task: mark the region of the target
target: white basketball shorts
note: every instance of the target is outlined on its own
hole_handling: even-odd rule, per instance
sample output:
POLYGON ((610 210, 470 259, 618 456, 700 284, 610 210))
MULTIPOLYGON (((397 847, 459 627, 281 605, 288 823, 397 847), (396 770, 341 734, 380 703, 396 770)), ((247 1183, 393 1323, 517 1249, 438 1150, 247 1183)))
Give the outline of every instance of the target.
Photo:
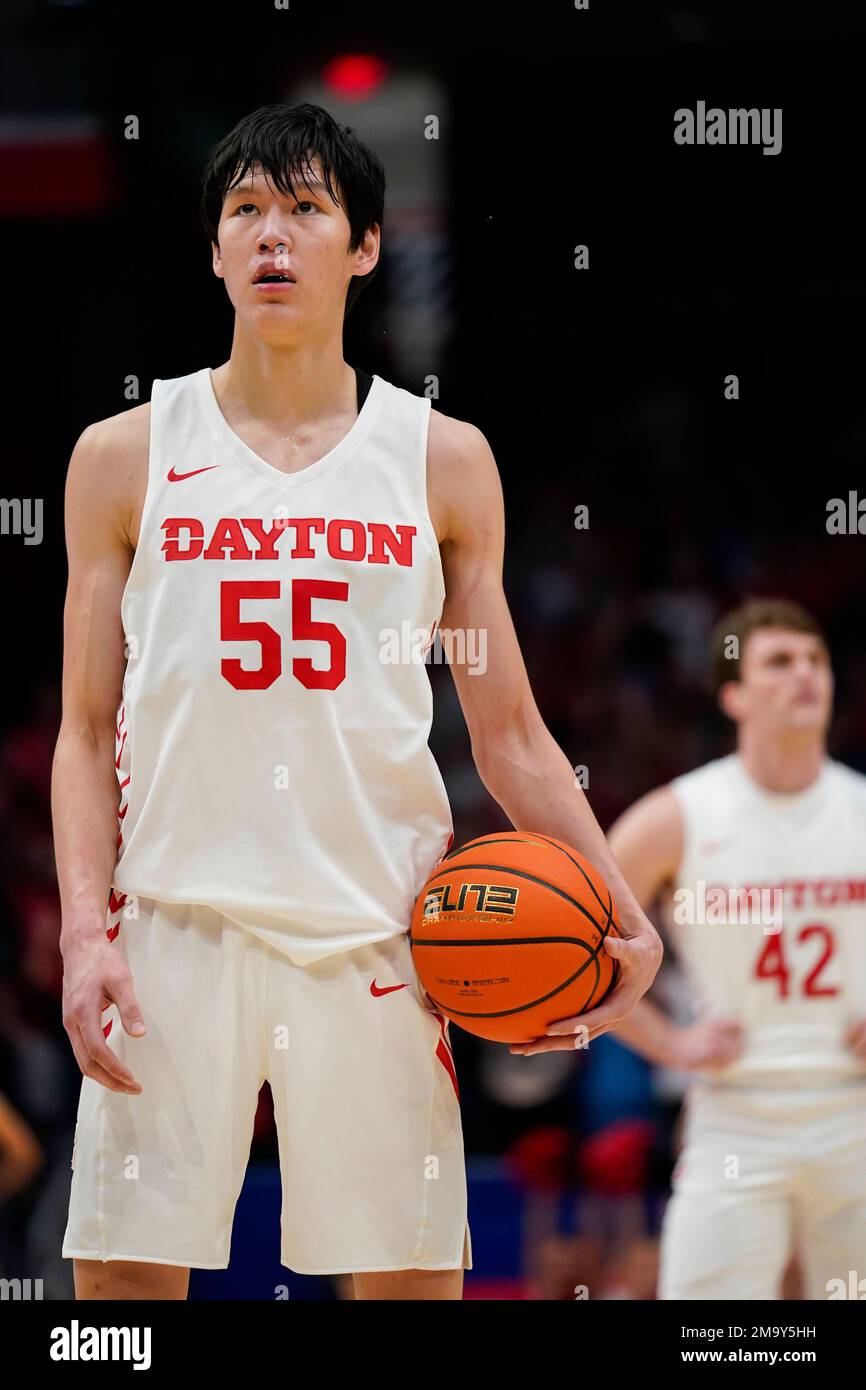
POLYGON ((69 1215, 62 1251, 64 1257, 142 1261, 206 1268, 227 1267, 234 1212, 247 1166, 259 1091, 266 1078, 273 1093, 282 1185, 281 1261, 301 1274, 472 1267, 459 1093, 446 1020, 433 1011, 420 988, 406 935, 299 966, 212 909, 138 898, 138 918, 122 917, 115 947, 124 953, 148 1031, 141 1039, 126 1035, 114 1005, 102 1017, 113 1022, 107 1040, 143 1088, 139 1095, 121 1095, 84 1076, 77 1118, 69 1215))
POLYGON ((663 1221, 659 1298, 771 1300, 780 1298, 781 1279, 791 1254, 797 1255, 807 1299, 828 1299, 833 1289, 850 1286, 850 1272, 866 1278, 866 1085, 860 1080, 815 1090, 803 1086, 792 1089, 727 1087, 697 1079, 687 1092, 682 1153, 674 1171, 673 1190, 663 1221))

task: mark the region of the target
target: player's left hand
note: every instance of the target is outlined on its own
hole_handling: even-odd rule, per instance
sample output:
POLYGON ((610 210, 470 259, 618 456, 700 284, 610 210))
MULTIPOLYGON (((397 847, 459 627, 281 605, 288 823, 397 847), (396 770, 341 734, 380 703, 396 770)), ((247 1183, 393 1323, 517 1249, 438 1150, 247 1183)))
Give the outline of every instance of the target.
POLYGON ((855 1023, 849 1028, 844 1036, 845 1043, 859 1060, 866 1061, 866 1017, 855 1023))
POLYGON ((627 928, 623 924, 620 937, 606 936, 603 949, 619 963, 619 977, 608 999, 597 1008, 583 1014, 551 1023, 546 1036, 531 1043, 511 1045, 509 1051, 527 1056, 546 1051, 581 1048, 603 1033, 619 1025, 652 984, 662 959, 663 947, 657 932, 644 915, 627 928))

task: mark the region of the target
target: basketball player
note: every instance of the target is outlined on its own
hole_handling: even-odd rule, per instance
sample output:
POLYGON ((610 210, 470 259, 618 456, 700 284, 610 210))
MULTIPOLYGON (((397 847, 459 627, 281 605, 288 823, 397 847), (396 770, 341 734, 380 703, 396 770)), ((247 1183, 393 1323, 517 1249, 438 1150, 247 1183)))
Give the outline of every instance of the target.
POLYGON ((666 1299, 776 1299, 790 1254, 798 1256, 806 1298, 823 1299, 866 1271, 866 778, 826 756, 825 738, 831 712, 833 682, 827 647, 817 623, 796 604, 755 599, 722 620, 714 640, 714 661, 721 708, 737 727, 737 751, 682 776, 639 800, 609 831, 610 846, 642 905, 665 900, 673 944, 691 985, 699 1016, 690 1027, 675 1027, 652 1002, 642 1000, 615 1033, 654 1063, 695 1072, 686 1094, 684 1138, 662 1232, 660 1296, 666 1299))
POLYGON ((430 751, 431 691, 420 645, 401 664, 384 659, 386 639, 406 629, 431 641, 436 627, 487 630, 487 669, 453 666, 480 776, 514 823, 572 842, 598 866, 616 897, 626 939, 606 942, 620 969, 615 991, 587 1020, 592 1036, 617 1024, 649 986, 660 962, 660 939, 627 888, 567 761, 536 709, 502 589, 503 506, 496 464, 479 430, 431 409, 429 400, 347 366, 341 354, 344 313, 379 260, 385 177, 377 157, 319 107, 273 105, 246 116, 211 154, 201 201, 216 273, 236 310, 231 355, 220 367, 154 383, 151 402, 89 426, 74 447, 67 487, 69 583, 65 621, 64 710, 54 772, 55 835, 63 911, 64 1021, 83 1075, 64 1256, 74 1258, 78 1298, 185 1298, 190 1267, 225 1267, 261 1083, 272 1088, 282 1167, 282 1262, 302 1274, 352 1273, 357 1298, 459 1298, 471 1255, 459 1096, 446 1023, 419 989, 407 934, 414 899, 454 837, 444 785, 430 751))

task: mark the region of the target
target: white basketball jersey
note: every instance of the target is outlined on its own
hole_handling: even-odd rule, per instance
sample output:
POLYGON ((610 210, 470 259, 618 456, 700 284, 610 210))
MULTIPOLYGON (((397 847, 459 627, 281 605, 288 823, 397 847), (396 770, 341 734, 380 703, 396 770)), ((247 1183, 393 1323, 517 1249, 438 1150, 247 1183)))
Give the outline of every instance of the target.
POLYGON ((301 963, 406 932, 415 898, 453 837, 446 790, 427 741, 432 719, 432 694, 424 657, 441 614, 445 584, 426 494, 426 444, 431 403, 375 376, 359 415, 346 436, 327 455, 295 474, 285 474, 261 459, 230 429, 216 401, 209 367, 183 377, 153 382, 148 483, 139 541, 121 604, 128 659, 118 720, 117 764, 122 793, 115 907, 130 895, 211 906, 301 963))
POLYGON ((677 879, 671 928, 674 943, 694 990, 700 1015, 732 1018, 744 1025, 745 1045, 741 1059, 713 1076, 723 1082, 795 1084, 866 1076, 866 1063, 858 1062, 842 1041, 845 1028, 866 1016, 866 778, 832 759, 825 759, 818 778, 805 790, 792 794, 769 792, 749 777, 738 754, 729 754, 672 781, 684 824, 684 852, 677 879))

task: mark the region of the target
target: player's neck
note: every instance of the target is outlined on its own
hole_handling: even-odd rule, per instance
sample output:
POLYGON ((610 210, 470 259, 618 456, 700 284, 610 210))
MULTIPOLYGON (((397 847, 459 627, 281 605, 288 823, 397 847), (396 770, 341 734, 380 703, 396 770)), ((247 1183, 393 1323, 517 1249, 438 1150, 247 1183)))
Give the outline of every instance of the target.
POLYGON ((213 372, 214 389, 221 407, 239 421, 251 419, 283 436, 302 426, 356 412, 356 382, 354 372, 343 360, 341 341, 330 338, 326 341, 309 340, 300 345, 276 349, 246 334, 236 326, 230 359, 213 372))
POLYGON ((737 753, 746 772, 752 780, 767 791, 786 793, 795 793, 807 789, 819 776, 827 752, 823 739, 816 740, 814 735, 773 740, 750 738, 747 731, 740 731, 737 753))

